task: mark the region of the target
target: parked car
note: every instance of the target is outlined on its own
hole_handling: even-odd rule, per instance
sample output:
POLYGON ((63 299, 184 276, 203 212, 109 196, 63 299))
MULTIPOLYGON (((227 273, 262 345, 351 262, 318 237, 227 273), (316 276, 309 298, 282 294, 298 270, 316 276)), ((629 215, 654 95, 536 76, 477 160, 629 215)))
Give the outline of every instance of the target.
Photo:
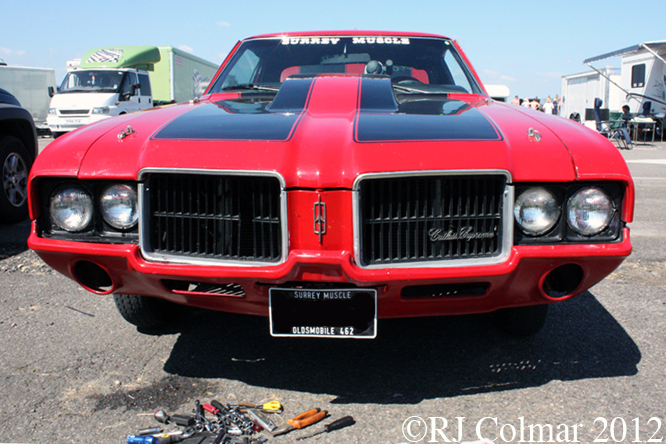
POLYGON ((31 178, 32 233, 28 244, 51 266, 95 294, 112 294, 120 313, 134 325, 149 329, 167 324, 182 313, 178 305, 264 316, 273 336, 376 337, 378 318, 454 315, 497 311, 501 325, 514 334, 533 335, 544 325, 548 305, 581 294, 613 271, 632 252, 628 224, 633 218, 634 188, 626 163, 613 145, 595 132, 567 120, 492 100, 456 42, 434 34, 347 32, 265 35, 246 39, 234 48, 200 101, 109 119, 83 128, 53 142, 36 161, 31 178))
POLYGON ((0 224, 6 224, 18 222, 28 217, 28 199, 27 186, 30 169, 38 153, 38 144, 35 126, 32 116, 26 109, 22 108, 18 100, 10 92, 0 88, 0 164, 2 168, 2 192, 0 192, 0 224))

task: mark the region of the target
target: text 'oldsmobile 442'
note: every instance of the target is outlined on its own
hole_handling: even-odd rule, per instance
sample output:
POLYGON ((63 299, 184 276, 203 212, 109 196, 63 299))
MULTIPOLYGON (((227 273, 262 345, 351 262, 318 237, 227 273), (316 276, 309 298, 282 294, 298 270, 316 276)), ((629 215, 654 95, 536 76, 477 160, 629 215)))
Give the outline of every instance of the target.
POLYGON ((141 328, 158 328, 177 316, 179 304, 268 317, 273 336, 376 337, 379 318, 451 315, 497 311, 505 329, 520 336, 536 333, 545 322, 548 304, 576 296, 602 280, 632 252, 627 225, 633 218, 634 188, 628 169, 617 149, 602 136, 572 121, 491 100, 456 41, 431 34, 351 32, 264 35, 241 41, 224 62, 202 100, 114 118, 81 128, 53 142, 35 161, 30 180, 30 207, 33 224, 29 244, 48 264, 95 294, 112 294, 122 317, 141 328))

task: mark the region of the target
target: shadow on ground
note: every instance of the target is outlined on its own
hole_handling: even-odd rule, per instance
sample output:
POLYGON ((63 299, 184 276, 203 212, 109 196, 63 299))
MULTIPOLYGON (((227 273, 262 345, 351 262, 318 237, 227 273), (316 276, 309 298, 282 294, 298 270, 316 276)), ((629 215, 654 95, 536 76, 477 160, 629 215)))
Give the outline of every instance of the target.
POLYGON ((30 220, 27 219, 19 223, 8 225, 0 225, 0 260, 20 254, 28 249, 27 242, 30 232, 30 220))
POLYGON ((164 367, 165 371, 178 376, 237 380, 254 386, 335 395, 335 403, 418 403, 422 400, 538 386, 553 380, 571 380, 635 375, 641 356, 640 349, 604 307, 588 292, 573 300, 551 306, 547 326, 534 338, 518 339, 505 336, 495 329, 491 315, 389 320, 379 321, 377 340, 357 340, 298 338, 271 338, 268 333, 268 319, 264 318, 198 311, 181 327, 179 337, 164 367))

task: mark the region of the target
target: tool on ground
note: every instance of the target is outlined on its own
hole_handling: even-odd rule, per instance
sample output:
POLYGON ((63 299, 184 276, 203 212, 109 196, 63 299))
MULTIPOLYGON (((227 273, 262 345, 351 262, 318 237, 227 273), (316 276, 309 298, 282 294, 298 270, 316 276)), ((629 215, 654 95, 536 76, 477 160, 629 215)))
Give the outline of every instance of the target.
POLYGON ((253 421, 258 424, 264 429, 271 432, 277 428, 277 426, 268 416, 262 409, 247 408, 247 416, 253 421))
POLYGON ((344 428, 345 427, 355 424, 355 421, 352 416, 346 416, 339 419, 328 424, 324 425, 324 427, 317 430, 310 434, 297 438, 296 439, 297 441, 309 438, 317 435, 322 433, 326 433, 344 428))
POLYGON ((157 440, 157 444, 171 444, 178 443, 184 440, 185 439, 187 439, 185 435, 181 433, 177 433, 179 434, 170 434, 156 435, 157 440))
POLYGON ((229 405, 230 408, 248 409, 250 408, 255 409, 259 409, 263 410, 267 412, 272 412, 277 413, 283 411, 283 407, 279 401, 273 400, 260 405, 258 405, 247 403, 242 403, 235 405, 229 405))
MULTIPOLYGON (((163 430, 158 427, 142 430, 141 433, 157 432, 152 436, 129 435, 127 443, 132 444, 172 444, 182 442, 182 444, 201 444, 205 443, 226 444, 256 444, 266 441, 265 437, 253 435, 258 431, 262 430, 260 422, 255 423, 241 412, 239 406, 223 405, 215 400, 211 400, 209 404, 203 404, 197 399, 191 415, 169 415, 163 410, 154 411, 154 418, 161 423, 181 426, 184 430, 173 433, 156 435, 163 430), (212 413, 214 417, 206 417, 206 412, 212 413)), ((273 404, 269 403, 259 406, 263 409, 257 410, 262 414, 264 405, 273 409, 277 408, 276 400, 273 404)), ((267 425, 271 424, 270 420, 264 421, 267 425)))
POLYGON ((152 427, 150 428, 142 429, 137 432, 137 435, 142 436, 151 435, 155 435, 160 433, 164 430, 160 427, 152 427))
POLYGON ((288 420, 286 425, 272 432, 272 435, 275 436, 289 432, 295 429, 300 429, 318 422, 327 416, 328 412, 319 408, 316 408, 305 412, 293 418, 288 420))
POLYGON ((159 422, 165 424, 174 424, 180 426, 189 427, 195 425, 195 418, 190 415, 184 415, 176 414, 169 416, 165 411, 160 409, 154 412, 154 418, 159 422))
POLYGON ((150 436, 129 435, 126 440, 127 444, 158 444, 158 438, 151 436, 150 436))
POLYGON ((255 438, 248 435, 236 436, 230 436, 227 434, 221 433, 211 444, 260 444, 265 443, 267 439, 263 436, 255 438))
POLYGON ((195 423, 194 428, 198 431, 208 430, 214 433, 219 433, 222 427, 218 421, 211 421, 205 417, 205 407, 201 404, 199 400, 195 400, 195 409, 193 410, 195 423))
POLYGON ((164 424, 168 424, 170 419, 169 415, 163 410, 159 410, 155 411, 153 415, 155 419, 159 422, 164 424))
POLYGON ((250 431, 255 424, 246 417, 235 408, 228 408, 226 407, 216 400, 211 400, 209 406, 213 408, 213 411, 209 410, 206 406, 202 407, 221 418, 225 418, 226 421, 236 426, 245 433, 250 433, 250 431))

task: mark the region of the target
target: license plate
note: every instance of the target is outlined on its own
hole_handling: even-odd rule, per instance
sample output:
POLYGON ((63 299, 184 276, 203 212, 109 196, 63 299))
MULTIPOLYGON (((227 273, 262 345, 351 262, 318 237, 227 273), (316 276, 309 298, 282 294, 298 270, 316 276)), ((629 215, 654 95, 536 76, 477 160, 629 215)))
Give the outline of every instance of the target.
POLYGON ((65 122, 71 124, 77 124, 82 122, 82 119, 66 119, 65 122))
POLYGON ((371 339, 376 337, 377 313, 377 294, 375 289, 298 289, 270 288, 269 293, 269 312, 271 335, 278 337, 324 337, 347 338, 362 338, 371 339))

